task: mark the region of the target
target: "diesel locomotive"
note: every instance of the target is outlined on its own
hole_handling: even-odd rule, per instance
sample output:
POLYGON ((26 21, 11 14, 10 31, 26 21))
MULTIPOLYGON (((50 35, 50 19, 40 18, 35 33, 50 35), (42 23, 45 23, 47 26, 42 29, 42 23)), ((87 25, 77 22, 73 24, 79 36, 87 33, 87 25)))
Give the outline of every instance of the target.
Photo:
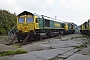
POLYGON ((90 35, 90 18, 89 20, 80 25, 80 31, 81 33, 86 35, 90 35))
POLYGON ((62 34, 70 34, 75 32, 75 28, 77 25, 73 23, 67 22, 62 22, 57 20, 56 22, 56 19, 51 18, 47 16, 41 15, 35 13, 27 12, 29 11, 24 11, 22 12, 19 14, 18 13, 17 20, 17 29, 16 36, 17 36, 19 43, 21 39, 22 40, 24 40, 28 35, 28 40, 27 38, 28 41, 37 40, 41 40, 43 38, 47 38, 55 36, 62 34))

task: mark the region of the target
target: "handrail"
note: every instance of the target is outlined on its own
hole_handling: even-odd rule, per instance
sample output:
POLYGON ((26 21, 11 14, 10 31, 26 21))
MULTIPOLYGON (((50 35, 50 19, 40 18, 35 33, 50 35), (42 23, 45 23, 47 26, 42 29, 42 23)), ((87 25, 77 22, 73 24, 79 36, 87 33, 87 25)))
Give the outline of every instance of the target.
POLYGON ((8 35, 11 34, 15 33, 17 30, 17 26, 15 25, 8 33, 8 35))
POLYGON ((15 35, 15 34, 17 31, 17 26, 15 25, 8 33, 8 38, 9 38, 13 39, 15 35))

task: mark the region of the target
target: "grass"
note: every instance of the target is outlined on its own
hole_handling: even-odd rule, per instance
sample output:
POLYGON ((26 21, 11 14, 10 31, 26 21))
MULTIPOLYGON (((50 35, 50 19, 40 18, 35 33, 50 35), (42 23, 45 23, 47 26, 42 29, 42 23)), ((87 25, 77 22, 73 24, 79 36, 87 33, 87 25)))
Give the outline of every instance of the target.
POLYGON ((10 50, 12 51, 6 51, 0 52, 0 56, 4 56, 13 55, 20 54, 27 53, 27 51, 20 49, 14 51, 10 50))
POLYGON ((90 37, 87 35, 82 34, 83 37, 88 38, 86 39, 90 41, 90 37))
POLYGON ((80 37, 72 37, 71 40, 77 38, 85 38, 82 36, 78 36, 80 37))
POLYGON ((80 48, 84 48, 87 47, 87 42, 83 43, 82 45, 78 46, 74 46, 74 49, 78 48, 82 49, 80 48))
POLYGON ((83 37, 87 38, 89 36, 82 34, 83 37))

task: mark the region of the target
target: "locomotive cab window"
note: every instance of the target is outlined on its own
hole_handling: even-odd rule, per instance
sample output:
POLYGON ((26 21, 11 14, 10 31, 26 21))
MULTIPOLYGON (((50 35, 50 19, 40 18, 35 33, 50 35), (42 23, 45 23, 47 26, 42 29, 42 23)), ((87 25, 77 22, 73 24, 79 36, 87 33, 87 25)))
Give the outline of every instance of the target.
POLYGON ((30 23, 34 22, 33 18, 28 17, 27 19, 26 17, 26 22, 29 23, 30 23))
POLYGON ((24 23, 24 18, 18 18, 18 23, 24 23))
POLYGON ((41 18, 36 18, 36 23, 38 23, 40 19, 41 18))

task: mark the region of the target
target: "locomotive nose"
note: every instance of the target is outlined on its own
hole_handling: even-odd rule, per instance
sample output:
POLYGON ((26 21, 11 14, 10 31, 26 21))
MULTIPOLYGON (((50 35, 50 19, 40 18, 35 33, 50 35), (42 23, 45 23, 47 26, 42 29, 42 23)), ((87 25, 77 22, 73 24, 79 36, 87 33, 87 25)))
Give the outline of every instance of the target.
POLYGON ((26 27, 23 28, 28 29, 26 27))
POLYGON ((26 27, 24 27, 24 32, 29 32, 28 28, 26 27))

